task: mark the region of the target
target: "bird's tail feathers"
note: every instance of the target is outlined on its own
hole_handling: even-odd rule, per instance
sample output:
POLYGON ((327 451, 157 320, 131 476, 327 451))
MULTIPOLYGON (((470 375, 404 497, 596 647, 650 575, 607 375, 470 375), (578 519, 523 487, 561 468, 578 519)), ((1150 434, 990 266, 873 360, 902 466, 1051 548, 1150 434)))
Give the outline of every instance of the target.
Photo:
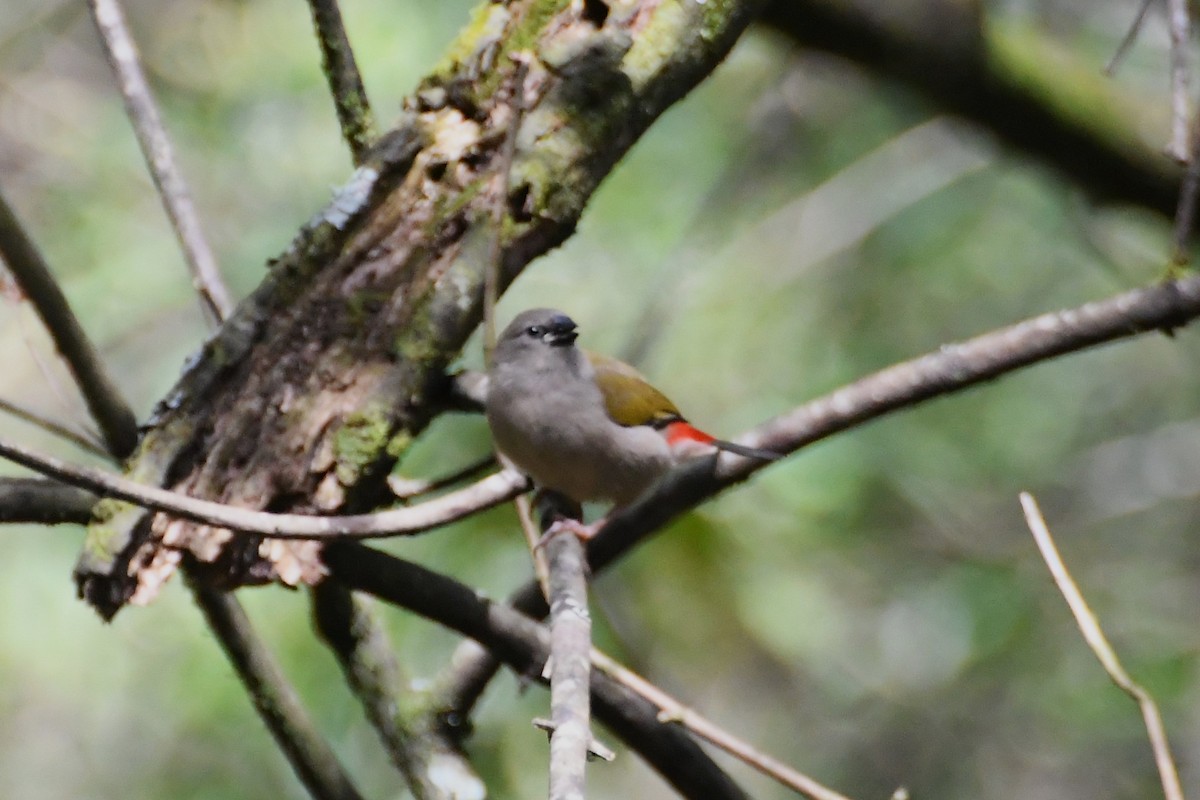
POLYGON ((718 439, 714 439, 708 443, 721 450, 727 451, 748 458, 765 461, 774 461, 783 457, 783 454, 768 450, 749 447, 718 439))

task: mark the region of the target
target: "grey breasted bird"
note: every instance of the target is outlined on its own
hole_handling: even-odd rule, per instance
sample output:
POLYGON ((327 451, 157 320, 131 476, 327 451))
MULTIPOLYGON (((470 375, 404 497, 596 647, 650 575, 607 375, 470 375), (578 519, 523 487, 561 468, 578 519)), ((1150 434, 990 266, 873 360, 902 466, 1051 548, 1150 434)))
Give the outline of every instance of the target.
POLYGON ((521 312, 501 333, 488 370, 487 418, 497 449, 542 488, 557 492, 576 502, 607 501, 618 507, 631 503, 681 460, 723 449, 746 457, 770 460, 780 455, 718 440, 688 424, 674 404, 630 366, 612 358, 588 352, 575 346, 577 324, 559 310, 539 308, 521 312))

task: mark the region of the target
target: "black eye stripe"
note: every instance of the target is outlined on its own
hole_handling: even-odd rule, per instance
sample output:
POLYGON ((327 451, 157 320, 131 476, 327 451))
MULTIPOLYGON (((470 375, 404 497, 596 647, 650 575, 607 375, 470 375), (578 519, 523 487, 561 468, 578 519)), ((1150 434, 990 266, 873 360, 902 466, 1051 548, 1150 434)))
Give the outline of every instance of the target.
POLYGON ((537 337, 542 335, 544 331, 542 327, 537 325, 534 325, 526 328, 525 333, 532 337, 537 337))

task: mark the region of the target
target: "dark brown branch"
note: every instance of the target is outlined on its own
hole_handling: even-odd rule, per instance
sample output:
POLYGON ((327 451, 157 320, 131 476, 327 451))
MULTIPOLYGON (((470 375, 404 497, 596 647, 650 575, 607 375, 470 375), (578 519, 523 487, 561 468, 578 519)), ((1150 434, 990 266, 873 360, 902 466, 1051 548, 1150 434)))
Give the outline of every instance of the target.
MULTIPOLYGON (((970 387, 1040 361, 1151 331, 1170 331, 1200 316, 1200 276, 1195 275, 1138 289, 1073 309, 1048 313, 959 343, 946 345, 930 354, 884 369, 761 425, 743 439, 745 444, 789 453, 865 422, 935 397, 970 387)), ((720 461, 704 460, 679 467, 639 502, 612 517, 588 546, 589 565, 597 573, 673 519, 762 468, 763 463, 723 456, 720 461)), ((496 665, 489 655, 456 658, 454 674, 444 679, 440 713, 464 724, 496 665)), ((540 620, 548 612, 537 583, 530 582, 511 597, 512 606, 540 620)))
POLYGON ((231 594, 210 588, 195 580, 189 581, 195 600, 240 678, 262 719, 313 798, 317 800, 361 800, 361 796, 328 744, 318 732, 271 654, 254 630, 240 605, 231 594))
MULTIPOLYGON (((212 323, 218 323, 227 317, 233 305, 211 249, 205 238, 186 183, 175 161, 171 145, 141 65, 137 50, 118 0, 89 0, 89 6, 124 101, 128 115, 163 204, 177 236, 203 308, 212 323)), ((127 450, 118 453, 123 456, 129 454, 127 450)))
POLYGON ((90 520, 92 507, 98 499, 96 495, 84 490, 50 480, 38 478, 0 478, 0 523, 35 523, 51 525, 63 523, 85 524, 90 520))
POLYGON ((71 310, 65 296, 40 253, 26 234, 4 197, 0 194, 0 254, 42 321, 70 370, 82 394, 90 412, 102 431, 106 445, 113 455, 122 458, 131 453, 137 442, 137 421, 131 409, 122 397, 84 331, 71 310))
POLYGON ((343 137, 350 149, 355 165, 361 165, 374 137, 374 124, 372 111, 345 27, 337 0, 308 0, 322 54, 322 64, 334 102, 343 137))
POLYGON ((432 723, 431 717, 409 712, 418 704, 408 697, 400 667, 382 624, 366 598, 354 595, 337 581, 329 580, 313 588, 313 615, 318 631, 336 656, 351 688, 360 699, 368 716, 394 763, 404 776, 415 800, 449 800, 456 797, 483 796, 484 786, 460 750, 446 746, 444 738, 434 736, 425 726, 432 723))
MULTIPOLYGON (((484 599, 472 588, 416 565, 361 545, 347 543, 327 547, 326 562, 335 577, 353 589, 363 591, 410 610, 477 640, 520 675, 540 676, 550 652, 550 637, 545 627, 506 606, 484 599)), ((721 800, 746 797, 744 793, 704 752, 697 743, 676 726, 657 720, 657 708, 600 673, 593 673, 591 680, 592 699, 596 717, 640 755, 685 797, 695 800, 721 800)))

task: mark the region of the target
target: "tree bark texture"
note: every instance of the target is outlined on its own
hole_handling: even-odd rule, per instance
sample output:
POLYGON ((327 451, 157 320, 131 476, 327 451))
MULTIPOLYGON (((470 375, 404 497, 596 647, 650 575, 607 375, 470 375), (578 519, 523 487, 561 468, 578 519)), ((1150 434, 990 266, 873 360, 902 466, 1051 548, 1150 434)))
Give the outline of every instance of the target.
MULTIPOLYGON (((272 262, 266 279, 193 360, 147 424, 126 472, 141 482, 253 509, 318 513, 362 511, 387 500, 383 477, 439 408, 446 384, 444 370, 479 321, 494 202, 504 202, 507 211, 500 235, 499 281, 505 287, 530 260, 566 239, 600 181, 654 119, 713 70, 751 20, 758 4, 752 1, 647 0, 619 3, 517 0, 482 4, 439 66, 408 99, 402 120, 379 140, 330 205, 302 229, 288 250, 272 262), (524 91, 524 115, 504 198, 496 198, 490 188, 518 91, 524 91), (515 55, 528 61, 526 85, 514 87, 515 55)), ((75 573, 80 594, 108 618, 129 601, 148 602, 174 570, 184 551, 196 557, 198 575, 224 588, 260 582, 314 583, 324 575, 319 544, 247 537, 143 511, 121 501, 100 503, 75 573)))

